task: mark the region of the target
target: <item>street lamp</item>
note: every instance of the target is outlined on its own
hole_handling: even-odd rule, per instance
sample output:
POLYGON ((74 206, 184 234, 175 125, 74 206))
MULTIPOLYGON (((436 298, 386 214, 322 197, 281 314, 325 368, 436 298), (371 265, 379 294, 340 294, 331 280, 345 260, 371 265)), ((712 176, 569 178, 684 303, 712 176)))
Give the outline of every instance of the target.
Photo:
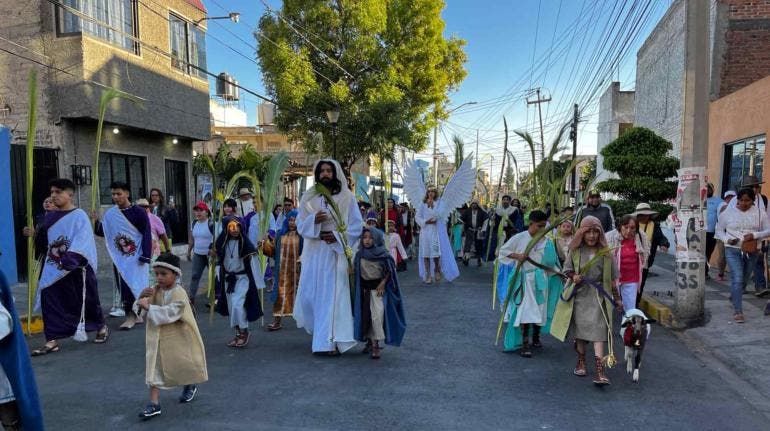
MULTIPOLYGON (((434 186, 438 188, 438 160, 437 137, 437 133, 439 125, 438 121, 434 129, 434 140, 433 159, 434 181, 434 186)), ((477 104, 479 102, 473 101, 469 102, 466 102, 450 110, 446 113, 448 117, 452 112, 453 112, 465 106, 477 104)))
POLYGON ((208 20, 218 20, 227 19, 233 22, 234 23, 238 23, 240 20, 240 13, 238 12, 230 12, 227 16, 211 17, 205 17, 195 21, 194 25, 198 26, 201 22, 208 20))
POLYGON ((339 119, 340 111, 338 107, 335 107, 326 111, 327 119, 331 123, 332 127, 333 149, 333 159, 337 161, 336 144, 336 138, 337 124, 339 119))

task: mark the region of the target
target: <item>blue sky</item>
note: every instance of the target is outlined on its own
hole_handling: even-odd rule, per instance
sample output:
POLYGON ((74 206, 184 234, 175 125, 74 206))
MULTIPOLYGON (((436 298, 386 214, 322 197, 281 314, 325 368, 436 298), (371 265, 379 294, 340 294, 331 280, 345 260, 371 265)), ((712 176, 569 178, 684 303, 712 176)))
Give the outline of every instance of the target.
MULTIPOLYGON (((670 4, 670 0, 448 0, 443 15, 446 22, 445 34, 466 40, 468 76, 459 89, 450 95, 450 108, 472 101, 479 103, 457 110, 439 131, 439 150, 451 156, 450 140, 453 134, 461 135, 470 150, 475 150, 476 129, 479 129, 479 153, 484 160, 482 167, 498 167, 504 139, 502 116, 506 116, 510 130, 527 130, 540 141, 535 104, 527 107, 525 100, 527 89, 541 87, 543 98, 551 97, 551 101, 542 105, 546 133, 545 141, 548 146, 555 135, 554 131, 570 118, 573 102, 588 102, 579 131, 578 154, 595 154, 597 121, 596 110, 598 97, 612 80, 620 80, 622 89, 634 89, 636 51, 670 4)), ((253 60, 256 43, 252 34, 264 9, 260 0, 204 0, 210 15, 225 15, 229 11, 241 12, 241 22, 209 21, 207 43, 208 69, 213 72, 227 71, 235 76, 243 86, 264 94, 260 70, 253 60)), ((522 165, 528 159, 526 146, 510 133, 509 146, 522 165)), ((251 123, 256 124, 256 97, 247 95, 242 102, 251 123)), ((274 8, 280 8, 280 1, 267 1, 274 8)), ((428 148, 422 155, 430 156, 428 148)))

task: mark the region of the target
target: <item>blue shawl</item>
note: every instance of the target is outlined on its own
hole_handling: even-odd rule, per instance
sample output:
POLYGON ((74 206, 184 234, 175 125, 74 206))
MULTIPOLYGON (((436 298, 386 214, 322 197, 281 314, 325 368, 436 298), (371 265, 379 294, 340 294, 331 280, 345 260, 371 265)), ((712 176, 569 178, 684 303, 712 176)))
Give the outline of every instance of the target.
POLYGON ((19 411, 22 428, 28 431, 44 430, 43 418, 34 373, 30 361, 28 348, 14 305, 9 286, 4 274, 0 271, 0 299, 3 305, 11 315, 13 328, 12 333, 0 341, 0 362, 11 384, 19 411))
MULTIPOLYGON (((362 308, 365 304, 365 292, 361 285, 360 270, 361 257, 371 260, 383 262, 386 267, 386 272, 390 275, 386 284, 383 298, 384 306, 384 320, 385 344, 400 346, 406 330, 406 324, 403 303, 400 292, 400 288, 394 262, 389 252, 381 253, 381 249, 384 249, 384 234, 378 229, 364 228, 364 232, 370 232, 374 240, 374 246, 366 250, 362 244, 354 259, 355 277, 354 318, 354 338, 359 341, 365 341, 367 334, 363 333, 362 308)), ((374 290, 369 294, 376 294, 374 290)))

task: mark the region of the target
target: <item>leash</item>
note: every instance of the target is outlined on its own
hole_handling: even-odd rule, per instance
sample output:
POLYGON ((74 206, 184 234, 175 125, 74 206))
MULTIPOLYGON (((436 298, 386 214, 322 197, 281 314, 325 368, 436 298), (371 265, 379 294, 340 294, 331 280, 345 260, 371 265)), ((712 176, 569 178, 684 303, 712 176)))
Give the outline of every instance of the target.
POLYGON ((573 299, 576 295, 579 288, 584 285, 595 288, 600 294, 610 301, 613 307, 617 309, 617 303, 614 299, 606 290, 601 283, 599 283, 595 280, 587 277, 583 277, 580 283, 575 285, 572 292, 567 299, 563 297, 563 291, 560 295, 560 299, 565 302, 568 302, 573 299))

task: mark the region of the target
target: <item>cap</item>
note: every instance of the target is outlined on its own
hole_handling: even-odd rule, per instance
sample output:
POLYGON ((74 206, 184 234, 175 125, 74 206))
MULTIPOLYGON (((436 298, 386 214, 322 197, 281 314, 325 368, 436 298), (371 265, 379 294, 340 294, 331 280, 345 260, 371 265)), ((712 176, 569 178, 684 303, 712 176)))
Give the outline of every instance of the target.
POLYGON ((149 207, 150 205, 149 201, 147 199, 143 198, 139 199, 134 203, 138 206, 145 207, 149 207))
POLYGON ((197 202, 193 208, 194 209, 202 210, 206 211, 209 211, 209 208, 205 202, 201 201, 197 202))

